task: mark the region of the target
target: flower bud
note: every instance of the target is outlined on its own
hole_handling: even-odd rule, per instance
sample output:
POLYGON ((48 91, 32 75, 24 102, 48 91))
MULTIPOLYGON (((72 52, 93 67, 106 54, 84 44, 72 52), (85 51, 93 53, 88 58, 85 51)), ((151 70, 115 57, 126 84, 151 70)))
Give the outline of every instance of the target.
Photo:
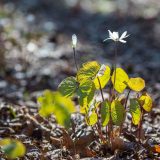
POLYGON ((77 42, 77 37, 74 33, 72 36, 72 47, 75 48, 76 48, 77 42))

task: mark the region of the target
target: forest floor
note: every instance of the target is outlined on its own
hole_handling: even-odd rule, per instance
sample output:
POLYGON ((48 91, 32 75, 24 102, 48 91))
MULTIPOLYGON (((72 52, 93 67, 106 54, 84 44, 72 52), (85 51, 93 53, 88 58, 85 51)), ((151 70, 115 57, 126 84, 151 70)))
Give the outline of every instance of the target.
MULTIPOLYGON (((96 60, 102 63, 111 65, 113 61, 114 46, 112 42, 103 43, 103 41, 108 35, 108 29, 112 30, 116 30, 122 33, 127 30, 130 35, 126 44, 120 44, 118 47, 118 65, 125 69, 129 75, 135 76, 139 76, 145 79, 146 83, 146 90, 152 97, 154 101, 154 105, 152 111, 149 116, 144 118, 143 126, 145 134, 145 139, 150 145, 160 144, 160 57, 160 21, 158 13, 149 17, 124 13, 120 10, 112 9, 115 10, 109 13, 98 12, 77 4, 71 7, 67 7, 63 4, 53 4, 49 1, 40 0, 38 6, 36 0, 31 3, 17 0, 14 4, 11 2, 0 2, 0 99, 0 138, 9 137, 20 139, 27 147, 27 153, 23 159, 27 160, 46 159, 73 159, 73 150, 67 150, 59 140, 59 137, 66 134, 63 129, 56 125, 53 117, 45 120, 38 116, 38 112, 37 97, 42 94, 45 89, 56 90, 59 83, 67 76, 74 75, 76 70, 74 66, 72 49, 71 44, 71 37, 74 32, 78 37, 78 44, 77 53, 79 65, 88 60, 96 60)), ((125 151, 115 154, 111 152, 106 153, 97 141, 90 141, 90 139, 83 144, 84 148, 80 147, 82 154, 76 156, 78 160, 79 158, 88 159, 85 157, 97 157, 97 159, 139 159, 160 159, 159 153, 152 153, 135 142, 129 151, 125 151), (96 145, 96 155, 90 151, 94 150, 96 145), (87 143, 90 150, 85 149, 87 143)), ((89 130, 84 123, 79 130, 88 136, 93 138, 88 131, 89 130)), ((75 117, 77 124, 81 124, 83 120, 82 116, 78 114, 75 117)), ((5 159, 2 153, 0 152, 1 159, 5 159)))

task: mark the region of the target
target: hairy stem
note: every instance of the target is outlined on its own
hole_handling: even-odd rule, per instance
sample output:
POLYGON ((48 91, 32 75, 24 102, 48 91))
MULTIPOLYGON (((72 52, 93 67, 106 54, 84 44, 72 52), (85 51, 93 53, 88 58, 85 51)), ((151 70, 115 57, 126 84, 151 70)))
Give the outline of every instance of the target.
MULTIPOLYGON (((128 103, 129 96, 131 92, 131 89, 129 89, 126 99, 124 107, 126 111, 127 105, 127 101, 128 103)), ((119 133, 121 136, 121 133, 123 129, 123 122, 120 127, 120 131, 119 133)))
POLYGON ((99 77, 97 77, 100 88, 101 95, 102 97, 102 101, 106 100, 104 98, 102 87, 101 84, 99 77))
MULTIPOLYGON (((101 83, 99 77, 97 77, 100 88, 100 92, 101 92, 102 100, 104 103, 105 99, 104 99, 103 90, 102 89, 101 83)), ((100 131, 100 134, 104 142, 105 142, 105 140, 102 133, 102 130, 101 130, 102 129, 100 125, 98 125, 99 126, 98 128, 99 128, 100 131)), ((99 114, 98 113, 99 121, 100 123, 99 124, 101 124, 101 120, 100 120, 101 119, 101 116, 100 115, 101 106, 100 105, 99 114)), ((101 104, 100 104, 101 105, 101 104)))
POLYGON ((77 61, 76 58, 76 50, 74 46, 73 48, 73 52, 74 60, 77 72, 79 70, 78 67, 77 61))
POLYGON ((140 122, 138 128, 139 133, 138 131, 139 134, 138 135, 139 143, 141 139, 142 125, 143 118, 144 112, 142 108, 141 110, 141 117, 140 122))
MULTIPOLYGON (((117 43, 115 40, 115 50, 114 59, 113 68, 114 78, 113 85, 112 94, 110 99, 111 103, 115 95, 115 88, 116 78, 116 74, 117 60, 117 43)), ((111 118, 111 117, 110 115, 110 120, 108 126, 108 132, 109 140, 112 147, 112 138, 113 126, 111 118)), ((107 128, 106 129, 107 131, 107 128)))
POLYGON ((114 88, 115 88, 116 74, 117 60, 117 42, 115 42, 115 49, 114 62, 114 66, 113 64, 114 68, 113 66, 114 70, 114 78, 113 89, 113 94, 115 94, 115 89, 114 88))
MULTIPOLYGON (((98 133, 99 135, 100 140, 101 139, 104 144, 105 144, 105 137, 104 139, 101 126, 101 122, 100 119, 98 119, 97 126, 95 125, 98 133)), ((97 110, 96 109, 96 113, 98 116, 99 118, 98 112, 97 114, 97 110)))
POLYGON ((131 89, 129 89, 126 99, 124 107, 126 111, 127 105, 127 101, 128 103, 129 96, 131 92, 131 89))

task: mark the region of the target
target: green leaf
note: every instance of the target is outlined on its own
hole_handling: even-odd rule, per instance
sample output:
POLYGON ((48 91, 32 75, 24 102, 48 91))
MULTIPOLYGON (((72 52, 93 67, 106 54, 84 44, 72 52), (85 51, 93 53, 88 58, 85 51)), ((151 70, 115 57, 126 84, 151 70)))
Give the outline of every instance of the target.
POLYGON ((73 95, 75 92, 78 86, 78 84, 75 77, 69 77, 65 79, 59 84, 58 89, 60 93, 64 96, 68 97, 73 95))
POLYGON ((129 88, 133 90, 138 92, 144 89, 145 85, 145 81, 141 78, 137 77, 138 78, 130 78, 127 84, 128 84, 129 88))
POLYGON ((113 84, 116 91, 120 93, 124 93, 123 92, 127 86, 126 83, 128 82, 129 78, 126 72, 121 68, 116 68, 116 71, 114 71, 112 77, 111 76, 112 84, 113 84), (115 81, 115 86, 114 84, 115 81))
POLYGON ((88 111, 88 105, 89 107, 91 100, 92 102, 93 96, 94 98, 95 87, 94 83, 90 80, 82 80, 79 86, 79 89, 77 91, 78 98, 81 109, 80 110, 81 113, 85 113, 86 111, 87 109, 88 111))
POLYGON ((93 83, 91 80, 82 80, 79 85, 79 88, 78 88, 82 93, 87 94, 91 92, 89 91, 91 91, 94 84, 93 83))
POLYGON ((75 110, 75 108, 74 103, 70 100, 72 99, 63 96, 58 92, 52 92, 47 90, 47 91, 44 92, 44 96, 42 96, 38 98, 38 102, 40 103, 40 107, 39 114, 44 117, 46 117, 53 113, 55 116, 58 123, 66 128, 68 128, 70 127, 71 115, 75 110))
POLYGON ((101 112, 102 125, 105 126, 109 123, 110 117, 110 109, 111 105, 109 101, 107 100, 103 102, 102 101, 101 108, 100 112, 101 112))
POLYGON ((96 124, 98 120, 98 116, 97 116, 96 112, 92 112, 88 117, 87 119, 86 117, 86 121, 87 125, 91 126, 96 124))
POLYGON ((152 103, 153 103, 152 99, 149 94, 145 93, 147 94, 142 95, 139 99, 141 105, 146 112, 150 112, 152 108, 152 103))
POLYGON ((0 141, 0 146, 2 150, 8 158, 13 159, 20 157, 23 157, 25 155, 26 149, 26 148, 23 143, 17 140, 6 138, 1 140, 0 141))
POLYGON ((132 121, 134 125, 138 125, 140 121, 141 117, 141 110, 138 102, 137 99, 130 99, 130 112, 132 116, 132 121))
POLYGON ((100 64, 99 63, 95 61, 90 61, 92 62, 87 62, 83 64, 81 68, 79 70, 76 77, 79 82, 83 80, 84 79, 89 79, 93 80, 98 72, 100 68, 100 64))
POLYGON ((124 107, 121 103, 121 102, 117 100, 113 100, 113 102, 111 104, 111 114, 112 120, 115 125, 119 126, 124 122, 125 116, 125 111, 124 107))
POLYGON ((99 81, 101 85, 102 90, 106 85, 108 82, 110 78, 110 74, 111 70, 109 66, 102 65, 98 73, 97 74, 95 79, 94 80, 95 85, 96 89, 100 89, 99 81), (98 77, 99 79, 99 80, 98 82, 98 77))

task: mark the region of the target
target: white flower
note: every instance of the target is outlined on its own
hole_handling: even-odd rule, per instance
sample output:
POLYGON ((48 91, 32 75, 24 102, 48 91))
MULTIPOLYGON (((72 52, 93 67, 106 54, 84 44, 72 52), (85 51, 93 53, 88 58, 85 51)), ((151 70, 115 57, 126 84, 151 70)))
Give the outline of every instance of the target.
POLYGON ((116 42, 119 42, 117 41, 124 43, 125 43, 127 42, 123 39, 126 38, 130 35, 127 35, 127 31, 123 32, 123 33, 119 38, 119 33, 117 32, 113 32, 113 33, 109 30, 108 29, 109 34, 109 38, 107 38, 103 41, 105 42, 107 40, 111 39, 116 42))
POLYGON ((74 33, 72 36, 72 47, 75 48, 76 48, 77 42, 77 37, 74 33))

